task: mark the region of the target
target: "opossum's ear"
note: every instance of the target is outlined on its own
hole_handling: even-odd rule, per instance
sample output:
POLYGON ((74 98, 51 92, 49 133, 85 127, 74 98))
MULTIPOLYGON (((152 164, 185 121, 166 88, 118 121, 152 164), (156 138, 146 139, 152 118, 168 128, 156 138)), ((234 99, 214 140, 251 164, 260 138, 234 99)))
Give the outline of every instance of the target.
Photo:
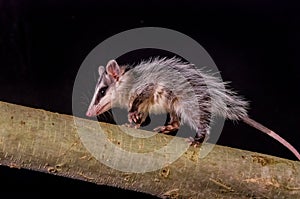
POLYGON ((99 66, 98 68, 98 72, 100 76, 105 72, 105 70, 104 66, 99 66))
POLYGON ((118 64, 115 60, 110 60, 107 65, 106 68, 107 73, 111 76, 116 79, 118 79, 120 75, 120 68, 118 64))

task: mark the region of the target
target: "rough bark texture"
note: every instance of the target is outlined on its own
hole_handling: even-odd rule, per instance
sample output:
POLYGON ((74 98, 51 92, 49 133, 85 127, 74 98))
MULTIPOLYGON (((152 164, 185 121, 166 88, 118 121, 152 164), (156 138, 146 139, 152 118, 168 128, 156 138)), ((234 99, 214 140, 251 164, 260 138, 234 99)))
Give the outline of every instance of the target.
MULTIPOLYGON (((86 131, 88 136, 84 136, 84 143, 88 143, 92 146, 97 144, 97 130, 94 126, 98 122, 77 118, 75 125, 73 116, 59 114, 12 104, 0 102, 0 164, 16 168, 24 168, 91 182, 98 184, 118 187, 147 193, 161 197, 178 198, 300 198, 300 163, 267 155, 220 146, 215 146, 211 152, 204 158, 199 158, 199 149, 190 148, 175 161, 167 164, 162 168, 157 170, 143 173, 124 172, 113 169, 97 160, 87 149, 83 143, 80 135, 77 131, 86 131)), ((100 124, 105 136, 106 141, 126 151, 130 149, 132 153, 147 153, 166 145, 173 137, 159 134, 148 139, 140 138, 134 138, 121 130, 118 126, 106 124, 100 124)), ((108 155, 104 149, 101 157, 110 161, 109 155, 118 156, 119 150, 114 150, 108 155)), ((142 167, 147 161, 132 162, 129 158, 128 162, 142 167)), ((147 136, 148 132, 128 129, 132 132, 147 136)), ((153 153, 153 158, 164 156, 162 152, 153 153)), ((182 138, 174 140, 179 144, 184 143, 182 138)), ((107 146, 97 146, 105 148, 107 146)))

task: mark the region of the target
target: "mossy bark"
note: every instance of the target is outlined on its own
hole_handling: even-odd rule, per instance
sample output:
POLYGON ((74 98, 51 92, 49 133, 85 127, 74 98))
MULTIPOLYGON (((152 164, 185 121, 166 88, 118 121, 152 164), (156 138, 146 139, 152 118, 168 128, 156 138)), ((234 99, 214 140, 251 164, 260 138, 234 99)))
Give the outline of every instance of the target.
MULTIPOLYGON (((82 138, 78 132, 79 128, 90 134, 84 138, 85 142, 97 145, 96 139, 97 129, 92 126, 99 123, 94 121, 77 118, 75 124, 73 116, 65 115, 2 102, 0 102, 0 164, 12 167, 29 169, 91 182, 101 185, 107 185, 151 194, 156 196, 170 198, 300 198, 300 166, 299 162, 232 148, 220 146, 215 146, 211 152, 203 158, 199 158, 200 148, 189 148, 177 159, 156 170, 142 173, 124 172, 107 166, 93 156, 82 142, 82 138)), ((130 150, 134 153, 147 153, 166 145, 173 137, 159 134, 147 139, 142 138, 137 139, 126 133, 119 126, 101 123, 101 128, 105 135, 106 141, 124 150, 130 150)), ((131 132, 147 136, 148 132, 130 129, 131 132)), ((127 161, 141 167, 148 162, 133 162, 127 161)), ((153 158, 165 155, 161 153, 153 153, 153 158)), ((115 150, 109 155, 118 156, 119 151, 115 150)), ((183 138, 179 138, 174 142, 182 143, 183 138)))

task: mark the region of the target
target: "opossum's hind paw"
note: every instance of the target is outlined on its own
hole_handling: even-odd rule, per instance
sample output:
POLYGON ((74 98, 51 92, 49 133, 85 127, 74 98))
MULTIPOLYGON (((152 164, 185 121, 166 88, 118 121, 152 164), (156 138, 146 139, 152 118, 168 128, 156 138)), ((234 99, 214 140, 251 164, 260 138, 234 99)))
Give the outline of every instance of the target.
POLYGON ((203 137, 194 137, 196 138, 190 137, 185 140, 191 145, 189 146, 199 147, 201 146, 205 139, 205 136, 201 136, 203 137))
POLYGON ((154 129, 155 132, 167 134, 171 133, 178 130, 179 128, 176 126, 171 125, 168 125, 164 126, 159 126, 154 129))

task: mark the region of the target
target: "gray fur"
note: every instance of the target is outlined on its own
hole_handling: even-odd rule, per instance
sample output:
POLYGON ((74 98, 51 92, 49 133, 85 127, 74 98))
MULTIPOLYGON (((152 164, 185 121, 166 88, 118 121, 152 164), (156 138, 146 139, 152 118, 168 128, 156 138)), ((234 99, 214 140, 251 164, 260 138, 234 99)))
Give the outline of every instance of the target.
POLYGON ((175 109, 176 114, 181 118, 181 123, 186 123, 196 130, 202 128, 203 133, 208 133, 211 114, 221 116, 229 119, 238 120, 247 116, 247 111, 248 103, 238 96, 232 91, 226 88, 226 83, 223 82, 218 78, 208 74, 196 68, 191 64, 183 62, 180 59, 174 58, 169 59, 165 58, 156 58, 147 61, 143 61, 139 64, 128 71, 120 77, 119 81, 112 85, 110 89, 113 93, 112 102, 113 106, 128 108, 130 105, 129 100, 134 94, 148 85, 153 84, 164 88, 167 90, 171 91, 176 98, 176 104, 170 104, 158 110, 151 111, 151 108, 149 112, 156 113, 165 111, 169 113, 170 109, 175 109), (204 120, 205 124, 202 124, 204 120))
POLYGON ((211 118, 216 115, 233 120, 241 120, 276 139, 296 155, 300 161, 300 155, 295 148, 277 134, 248 117, 247 112, 248 106, 248 102, 227 87, 227 82, 223 82, 220 78, 196 68, 191 64, 184 62, 177 58, 155 58, 142 62, 134 67, 120 66, 113 60, 109 61, 104 71, 104 67, 99 67, 99 80, 96 86, 94 96, 86 114, 88 116, 95 116, 103 113, 113 107, 122 107, 128 109, 128 120, 135 123, 137 128, 144 122, 149 113, 161 113, 165 112, 170 114, 170 122, 165 126, 156 128, 160 132, 167 133, 178 129, 181 123, 185 123, 196 130, 196 134, 195 139, 191 139, 192 143, 202 143, 209 133, 211 118))
POLYGON ((136 83, 145 82, 157 82, 172 90, 179 100, 178 105, 177 113, 181 118, 182 122, 187 123, 193 128, 197 130, 201 124, 201 120, 206 119, 210 119, 211 115, 209 114, 219 115, 226 118, 237 120, 246 116, 247 116, 247 109, 248 103, 237 96, 230 90, 225 88, 225 84, 219 79, 200 70, 195 68, 194 65, 183 62, 179 59, 174 58, 170 59, 165 58, 161 59, 156 58, 156 59, 143 62, 133 69, 136 74, 136 83))

